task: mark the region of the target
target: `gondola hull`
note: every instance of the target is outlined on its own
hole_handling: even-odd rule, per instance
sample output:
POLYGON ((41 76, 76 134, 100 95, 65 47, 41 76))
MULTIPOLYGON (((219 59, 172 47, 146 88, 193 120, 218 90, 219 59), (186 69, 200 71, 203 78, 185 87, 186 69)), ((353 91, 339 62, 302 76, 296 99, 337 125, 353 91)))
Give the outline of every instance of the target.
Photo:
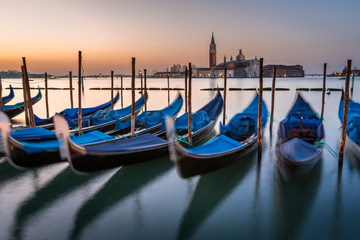
MULTIPOLYGON (((187 178, 208 173, 225 167, 239 160, 243 157, 256 149, 258 145, 256 129, 258 116, 259 99, 259 95, 256 94, 248 106, 241 112, 233 116, 227 125, 220 124, 220 135, 201 145, 193 148, 183 148, 175 138, 174 127, 172 121, 167 121, 169 138, 172 139, 169 143, 170 156, 171 160, 175 163, 179 176, 183 178, 187 178)), ((261 129, 263 130, 267 122, 268 117, 266 104, 262 100, 261 109, 261 129)))
MULTIPOLYGON (((6 104, 4 107, 3 105, 3 111, 10 119, 24 112, 24 102, 13 105, 12 104, 11 108, 6 108, 6 104)), ((41 100, 42 96, 40 91, 39 89, 39 93, 34 97, 33 97, 31 101, 32 105, 33 105, 39 101, 41 100)))
POLYGON ((347 135, 346 140, 346 148, 349 149, 356 158, 356 159, 360 161, 360 146, 357 144, 347 135))
MULTIPOLYGON (((168 155, 169 152, 167 140, 163 143, 146 148, 139 148, 134 151, 128 151, 105 153, 82 153, 69 141, 69 145, 70 153, 72 158, 71 163, 73 169, 79 172, 92 172, 123 166, 149 161, 168 155)), ((195 144, 201 141, 212 132, 215 122, 213 121, 205 127, 198 131, 193 134, 193 143, 195 144)), ((183 138, 187 139, 187 135, 183 138)))
MULTIPOLYGON (((6 137, 8 143, 10 155, 9 162, 17 167, 25 168, 36 167, 41 165, 54 163, 62 161, 59 153, 59 149, 53 139, 46 141, 40 141, 35 138, 26 139, 23 134, 19 131, 17 135, 24 137, 21 139, 17 139, 10 136, 6 137), (48 147, 41 147, 41 145, 46 146, 48 147), (23 141, 21 143, 17 140, 23 141)), ((87 133, 80 136, 75 136, 71 139, 79 143, 79 138, 86 139, 86 141, 80 140, 82 146, 91 145, 98 142, 102 142, 106 141, 106 143, 111 144, 114 142, 119 143, 129 138, 129 133, 130 129, 124 128, 120 133, 118 130, 112 131, 113 135, 118 134, 124 134, 118 137, 112 137, 107 134, 92 132, 94 133, 87 133), (95 138, 90 136, 98 136, 95 138)), ((171 117, 175 118, 182 105, 182 98, 180 94, 173 104, 161 110, 150 112, 153 113, 161 112, 171 114, 171 117)), ((161 123, 152 126, 147 124, 148 128, 143 129, 140 125, 135 133, 138 136, 148 133, 155 133, 161 130, 161 123)), ((94 128, 86 130, 88 132, 95 130, 94 128)), ((144 113, 145 116, 151 116, 148 114, 144 113)), ((76 153, 74 153, 73 158, 75 158, 76 153)), ((114 126, 117 123, 113 123, 114 126)), ((109 125, 111 124, 105 123, 109 125)))
POLYGON ((307 102, 302 97, 298 92, 292 107, 284 120, 280 122, 278 132, 277 143, 276 141, 275 152, 276 158, 280 172, 285 180, 289 182, 292 182, 307 174, 318 162, 322 156, 323 148, 322 143, 324 136, 324 131, 321 119, 318 118, 315 112, 307 102))
POLYGON ((3 105, 6 104, 11 101, 14 97, 14 92, 12 87, 11 86, 10 84, 10 91, 9 95, 8 95, 4 97, 2 97, 2 103, 3 105))
POLYGON ((220 154, 209 156, 204 156, 194 155, 189 153, 182 148, 178 142, 174 142, 176 154, 176 158, 180 160, 174 160, 179 176, 183 178, 189 178, 194 176, 208 173, 225 167, 239 160, 243 157, 256 149, 258 145, 256 137, 253 137, 247 144, 242 146, 241 149, 234 149, 230 151, 220 154))
POLYGON ((10 163, 14 166, 20 168, 30 168, 37 167, 43 165, 55 163, 65 161, 60 158, 59 152, 58 150, 42 152, 41 153, 29 154, 21 148, 10 142, 9 141, 10 155, 11 159, 10 163))

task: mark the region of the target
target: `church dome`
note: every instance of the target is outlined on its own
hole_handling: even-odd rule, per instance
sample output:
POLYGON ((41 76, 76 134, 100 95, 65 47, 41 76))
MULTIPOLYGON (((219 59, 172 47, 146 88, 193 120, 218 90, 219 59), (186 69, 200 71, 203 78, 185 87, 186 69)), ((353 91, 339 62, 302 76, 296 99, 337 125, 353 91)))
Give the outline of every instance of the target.
POLYGON ((236 61, 241 61, 245 60, 245 57, 242 53, 242 49, 239 49, 239 53, 236 57, 236 61))

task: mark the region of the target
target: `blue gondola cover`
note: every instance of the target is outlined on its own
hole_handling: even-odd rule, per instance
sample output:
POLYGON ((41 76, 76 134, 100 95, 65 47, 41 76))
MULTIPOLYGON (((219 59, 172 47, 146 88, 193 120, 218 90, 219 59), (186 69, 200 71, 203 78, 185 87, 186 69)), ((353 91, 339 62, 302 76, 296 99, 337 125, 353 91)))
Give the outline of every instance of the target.
POLYGON ((86 151, 89 152, 105 152, 103 153, 110 152, 116 152, 121 151, 136 150, 140 148, 150 147, 154 145, 166 143, 167 141, 156 136, 152 134, 147 133, 147 134, 142 135, 122 141, 118 142, 119 141, 99 144, 97 144, 93 146, 89 146, 85 147, 86 151))
MULTIPOLYGON (((51 141, 31 142, 24 141, 20 143, 22 143, 24 147, 24 150, 29 154, 31 154, 43 152, 51 150, 54 150, 59 148, 59 141, 57 140, 49 140, 51 141)), ((75 143, 81 145, 95 142, 109 140, 115 138, 96 130, 85 134, 73 137, 70 139, 75 143)))
POLYGON ((16 130, 11 132, 10 135, 15 139, 20 141, 22 140, 41 139, 39 138, 46 139, 56 139, 56 134, 53 132, 49 130, 39 127, 35 127, 31 128, 28 128, 16 130))
MULTIPOLYGON (((360 104, 355 102, 351 99, 349 101, 348 115, 347 128, 347 133, 350 138, 356 143, 359 145, 360 143, 360 104)), ((342 98, 340 102, 338 114, 340 120, 342 124, 343 120, 344 100, 344 99, 342 98)))

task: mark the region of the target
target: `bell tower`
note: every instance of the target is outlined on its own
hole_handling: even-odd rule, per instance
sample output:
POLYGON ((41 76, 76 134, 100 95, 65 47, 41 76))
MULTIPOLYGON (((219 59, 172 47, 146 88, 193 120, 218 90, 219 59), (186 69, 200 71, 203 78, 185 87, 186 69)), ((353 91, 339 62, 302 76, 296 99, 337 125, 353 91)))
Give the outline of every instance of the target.
POLYGON ((214 32, 212 32, 212 36, 210 45, 209 56, 209 68, 215 67, 216 65, 216 46, 214 38, 214 32))

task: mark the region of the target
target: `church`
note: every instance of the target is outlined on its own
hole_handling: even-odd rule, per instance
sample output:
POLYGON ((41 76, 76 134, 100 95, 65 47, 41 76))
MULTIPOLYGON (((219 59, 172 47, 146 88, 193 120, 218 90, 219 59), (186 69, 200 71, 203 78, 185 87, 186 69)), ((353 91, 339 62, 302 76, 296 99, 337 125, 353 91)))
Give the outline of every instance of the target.
POLYGON ((260 62, 257 58, 251 59, 246 60, 242 52, 242 49, 240 49, 238 54, 235 59, 231 56, 229 62, 224 55, 224 61, 218 64, 217 65, 216 50, 216 46, 214 36, 214 31, 212 35, 209 52, 209 68, 198 68, 198 77, 223 77, 225 66, 227 69, 227 77, 246 78, 254 77, 258 77, 259 75, 260 62))

